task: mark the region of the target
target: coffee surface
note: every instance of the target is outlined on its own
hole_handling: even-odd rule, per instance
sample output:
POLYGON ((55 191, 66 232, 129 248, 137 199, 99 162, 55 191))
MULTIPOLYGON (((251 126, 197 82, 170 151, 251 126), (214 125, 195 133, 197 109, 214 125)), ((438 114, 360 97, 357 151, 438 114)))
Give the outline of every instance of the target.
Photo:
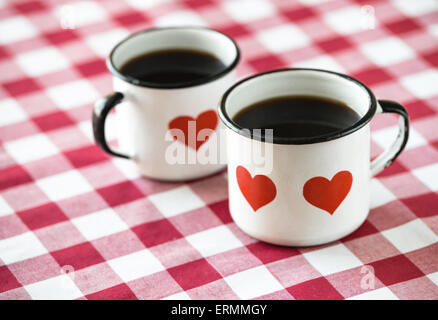
POLYGON ((359 120, 360 116, 351 108, 339 101, 319 97, 307 96, 286 96, 266 100, 253 104, 245 108, 233 117, 233 121, 244 128, 253 129, 273 129, 274 137, 286 137, 295 138, 314 137, 337 132, 347 128, 351 126, 359 120))
POLYGON ((192 50, 180 49, 170 49, 151 52, 135 57, 124 64, 120 69, 121 73, 142 81, 162 85, 176 86, 183 85, 206 78, 213 76, 221 72, 226 68, 222 61, 210 54, 205 52, 192 50))

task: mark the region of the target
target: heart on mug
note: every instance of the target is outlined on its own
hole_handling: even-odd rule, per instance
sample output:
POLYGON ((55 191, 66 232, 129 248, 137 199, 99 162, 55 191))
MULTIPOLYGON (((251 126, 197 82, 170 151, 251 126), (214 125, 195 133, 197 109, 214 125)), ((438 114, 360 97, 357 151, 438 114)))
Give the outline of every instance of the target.
POLYGON ((332 215, 346 197, 351 188, 353 180, 352 174, 348 171, 340 171, 334 175, 334 177, 330 180, 323 177, 315 177, 308 180, 303 187, 303 196, 309 203, 327 212, 332 215))
POLYGON ((200 131, 204 129, 215 130, 217 126, 218 122, 218 118, 215 110, 208 110, 199 114, 196 119, 190 116, 180 116, 175 118, 169 122, 168 127, 172 134, 173 129, 181 130, 184 136, 173 134, 173 138, 196 150, 197 150, 209 139, 209 135, 205 136, 205 140, 198 140, 198 135, 200 131), (195 141, 188 141, 193 140, 195 141))
POLYGON ((247 169, 242 166, 238 166, 236 169, 236 176, 239 187, 243 195, 247 201, 253 209, 255 211, 273 201, 276 196, 276 187, 273 181, 268 177, 264 175, 256 175, 253 179, 247 169))

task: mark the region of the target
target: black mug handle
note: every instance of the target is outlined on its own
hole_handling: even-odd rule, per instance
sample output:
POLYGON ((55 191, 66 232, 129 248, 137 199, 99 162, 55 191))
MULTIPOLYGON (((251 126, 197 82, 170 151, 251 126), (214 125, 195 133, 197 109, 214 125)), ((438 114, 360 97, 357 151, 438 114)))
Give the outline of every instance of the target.
POLYGON ((381 107, 381 113, 394 113, 399 115, 399 131, 396 139, 392 145, 380 155, 375 159, 371 163, 371 175, 373 176, 377 174, 385 168, 389 166, 398 156, 402 151, 406 145, 409 135, 409 118, 408 114, 406 110, 403 106, 396 102, 387 100, 378 100, 379 104, 381 107))
POLYGON ((131 158, 127 155, 111 150, 106 141, 105 136, 105 121, 107 116, 113 107, 120 103, 123 100, 124 96, 121 92, 114 92, 97 101, 94 107, 92 116, 92 120, 93 132, 95 140, 97 144, 102 150, 111 155, 127 159, 131 158))

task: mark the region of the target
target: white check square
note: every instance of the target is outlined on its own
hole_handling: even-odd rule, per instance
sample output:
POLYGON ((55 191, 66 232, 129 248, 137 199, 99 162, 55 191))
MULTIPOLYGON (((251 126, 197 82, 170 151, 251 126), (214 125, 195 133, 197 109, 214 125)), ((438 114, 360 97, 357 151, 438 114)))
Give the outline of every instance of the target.
POLYGON ((205 205, 203 201, 187 186, 182 186, 171 190, 151 195, 148 198, 160 211, 165 217, 169 217, 177 215, 181 213, 200 208, 205 205))
POLYGON ((362 265, 362 262, 347 248, 342 244, 339 244, 317 250, 309 252, 303 254, 307 261, 317 270, 324 276, 360 266, 362 265))
POLYGON ((55 175, 49 176, 45 178, 41 179, 36 182, 41 189, 52 201, 56 201, 68 198, 84 193, 88 192, 93 190, 92 186, 88 183, 84 177, 77 171, 71 170, 55 175))
POLYGON ((0 122, 0 126, 8 125, 16 123, 23 121, 27 119, 27 116, 20 106, 15 100, 11 99, 4 99, 0 100, 0 109, 1 113, 0 122))
POLYGON ((212 228, 186 237, 186 240, 205 257, 211 256, 220 253, 228 251, 242 246, 242 244, 226 226, 223 225, 218 227, 212 228))
POLYGON ((438 24, 432 24, 428 26, 428 30, 430 34, 431 34, 437 38, 438 38, 438 24))
POLYGON ((416 219, 400 226, 383 231, 382 235, 390 241, 401 253, 405 253, 422 248, 437 242, 438 240, 438 236, 431 230, 428 227, 421 219, 416 219))
POLYGON ((231 1, 224 2, 224 10, 234 19, 240 22, 248 22, 259 19, 265 18, 271 16, 275 14, 275 8, 269 1, 263 0, 235 0, 231 1))
POLYGON ((23 69, 26 74, 33 77, 38 76, 52 72, 59 71, 68 68, 70 64, 66 58, 54 47, 48 47, 40 49, 31 51, 20 54, 17 56, 16 60, 18 64, 23 69))
POLYGON ((37 35, 37 31, 30 21, 24 17, 20 16, 16 16, 9 18, 2 18, 0 21, 0 44, 7 44, 18 41, 26 39, 33 37, 37 35))
POLYGON ((309 39, 306 34, 297 27, 293 25, 283 25, 272 28, 263 30, 263 31, 257 34, 257 39, 265 46, 270 50, 275 53, 280 53, 289 50, 301 48, 309 44, 309 39))
POLYGON ((183 291, 178 293, 177 293, 166 297, 160 300, 191 300, 190 296, 185 292, 183 291))
POLYGON ((377 289, 367 292, 348 298, 347 300, 399 300, 397 296, 387 287, 384 287, 377 289))
POLYGON ((56 103, 59 108, 64 109, 70 109, 75 107, 82 106, 89 103, 93 103, 98 99, 99 95, 98 91, 86 80, 77 80, 75 81, 51 87, 47 90, 49 97, 56 103))
POLYGON ((83 296, 82 292, 79 289, 68 275, 59 275, 59 276, 47 279, 39 282, 33 283, 24 287, 31 297, 36 300, 71 300, 79 298, 83 296))
POLYGON ((118 28, 120 29, 113 29, 110 31, 95 34, 87 38, 86 42, 96 54, 102 57, 107 57, 111 50, 116 44, 127 36, 128 32, 124 29, 118 28))
POLYGON ((76 2, 71 2, 65 5, 61 5, 57 6, 55 10, 55 14, 60 21, 68 21, 69 25, 74 28, 102 21, 107 18, 106 12, 98 3, 91 1, 74 1, 76 2))
POLYGON ((201 26, 205 26, 206 24, 202 18, 199 15, 192 11, 185 10, 181 10, 164 15, 160 17, 156 20, 156 25, 162 27, 171 26, 192 25, 201 26))
POLYGON ((154 6, 161 4, 170 2, 170 0, 156 0, 152 1, 138 0, 127 0, 128 3, 133 7, 137 9, 142 10, 148 9, 154 6))
POLYGON ((43 134, 37 134, 25 137, 20 139, 14 140, 4 143, 4 147, 7 151, 14 159, 18 163, 23 164, 32 161, 48 157, 57 154, 58 150, 56 146, 43 134))
POLYGON ((411 92, 420 98, 429 98, 438 95, 438 71, 434 69, 430 69, 425 71, 403 77, 400 82, 411 92))
POLYGON ((428 13, 432 12, 438 9, 438 1, 434 0, 393 0, 393 3, 400 11, 409 16, 417 16, 428 13))
POLYGON ((356 6, 348 6, 348 7, 333 11, 331 11, 324 16, 325 22, 337 32, 344 35, 351 34, 364 30, 364 25, 365 23, 364 19, 363 12, 360 7, 356 6))
POLYGON ((9 215, 13 213, 14 213, 13 209, 12 209, 4 199, 4 198, 0 196, 0 217, 3 216, 9 215))
POLYGON ((122 173, 126 178, 132 180, 141 177, 141 175, 135 163, 129 161, 125 161, 125 159, 120 158, 116 158, 114 157, 111 161, 122 173))
POLYGON ((128 226, 126 224, 112 209, 108 208, 97 212, 78 217, 71 220, 71 221, 77 228, 87 240, 91 241, 102 237, 120 232, 128 229, 128 226))
POLYGON ((361 51, 372 61, 377 65, 382 66, 387 66, 392 64, 396 64, 409 59, 415 57, 414 51, 400 39, 393 37, 389 37, 382 39, 366 43, 360 47, 361 51))
POLYGON ((332 1, 330 0, 298 0, 302 3, 306 5, 315 5, 329 1, 332 1))
POLYGON ((0 258, 4 263, 9 264, 20 261, 39 256, 48 253, 47 249, 46 249, 35 235, 31 232, 27 232, 22 234, 12 237, 0 240, 0 258))
MULTIPOLYGON (((374 141, 384 149, 388 149, 392 145, 396 139, 399 133, 399 126, 392 126, 379 130, 373 131, 372 136, 374 141)), ((406 150, 412 149, 417 147, 422 146, 427 144, 427 140, 420 135, 413 127, 410 127, 408 141, 405 147, 406 150)))
POLYGON ((397 200, 396 199, 395 195, 382 184, 378 179, 375 178, 371 180, 370 185, 370 189, 371 193, 370 200, 371 201, 370 206, 372 209, 386 204, 395 200, 397 200))
POLYGON ((126 282, 146 276, 164 270, 163 266, 158 259, 154 257, 152 253, 149 250, 145 249, 144 250, 133 253, 108 261, 108 263, 115 272, 120 276, 122 280, 126 282))
POLYGON ((240 272, 236 273, 225 278, 224 279, 234 292, 242 299, 250 299, 262 296, 283 289, 282 285, 278 281, 268 270, 265 266, 259 266, 240 272))
MULTIPOLYGON (((81 121, 77 126, 78 126, 80 131, 87 137, 89 138, 89 140, 94 142, 93 130, 91 121, 89 120, 83 120, 85 121, 81 121)), ((106 131, 106 128, 105 129, 106 131)))
POLYGON ((294 67, 305 68, 313 68, 326 70, 338 72, 343 73, 345 72, 345 70, 336 60, 331 57, 327 55, 322 55, 315 58, 298 62, 293 64, 294 67))
POLYGON ((433 191, 437 191, 438 189, 438 163, 437 163, 419 168, 412 171, 413 175, 416 177, 430 189, 433 191))
POLYGON ((438 286, 438 272, 433 273, 429 274, 426 276, 434 283, 438 286))

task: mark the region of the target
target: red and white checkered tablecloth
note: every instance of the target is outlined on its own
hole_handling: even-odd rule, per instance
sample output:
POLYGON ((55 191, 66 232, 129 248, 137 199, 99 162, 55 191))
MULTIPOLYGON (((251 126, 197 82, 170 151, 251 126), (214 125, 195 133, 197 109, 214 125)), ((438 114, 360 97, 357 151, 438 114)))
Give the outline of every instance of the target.
MULTIPOLYGON (((352 298, 375 299, 438 299, 438 0, 353 1, 287 0, 194 0, 22 1, 0 1, 0 299, 187 299, 337 299, 352 298), (131 162, 108 157, 93 143, 90 120, 92 105, 96 99, 112 90, 111 77, 103 61, 112 46, 129 33, 150 27, 179 24, 208 25, 234 37, 242 49, 243 59, 238 69, 240 77, 278 67, 309 66, 341 71, 358 78, 371 87, 379 98, 397 100, 405 105, 411 116, 411 135, 406 149, 394 164, 372 181, 371 213, 363 226, 353 234, 337 242, 314 248, 284 248, 261 243, 244 234, 232 221, 227 206, 227 177, 225 172, 206 179, 185 183, 162 183, 140 177, 131 162)), ((379 114, 372 122, 372 155, 377 155, 392 141, 396 133, 396 118, 379 114)), ((114 139, 115 123, 110 121, 108 134, 114 139)))

